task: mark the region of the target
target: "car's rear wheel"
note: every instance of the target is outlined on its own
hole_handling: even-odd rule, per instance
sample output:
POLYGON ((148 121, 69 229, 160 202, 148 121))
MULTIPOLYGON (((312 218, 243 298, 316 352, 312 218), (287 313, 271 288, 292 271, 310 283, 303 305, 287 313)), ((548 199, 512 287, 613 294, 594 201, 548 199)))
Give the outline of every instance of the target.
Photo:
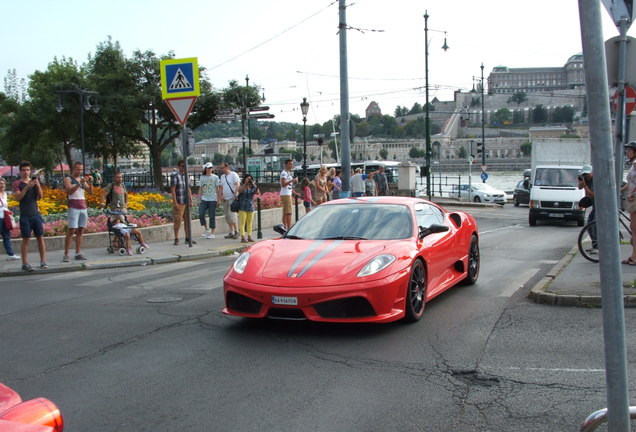
POLYGON ((473 200, 473 201, 478 203, 482 201, 481 200, 479 196, 475 196, 473 200))
POLYGON ((513 203, 515 207, 518 207, 520 204, 516 196, 514 196, 513 199, 513 203))
POLYGON ((427 278, 425 266, 421 260, 417 259, 413 263, 410 276, 406 294, 405 320, 408 322, 415 322, 419 320, 423 314, 425 308, 426 294, 427 278))
POLYGON ((476 235, 473 235, 470 243, 468 255, 468 259, 467 276, 463 283, 470 285, 475 284, 477 280, 479 275, 480 265, 480 253, 478 240, 476 235))

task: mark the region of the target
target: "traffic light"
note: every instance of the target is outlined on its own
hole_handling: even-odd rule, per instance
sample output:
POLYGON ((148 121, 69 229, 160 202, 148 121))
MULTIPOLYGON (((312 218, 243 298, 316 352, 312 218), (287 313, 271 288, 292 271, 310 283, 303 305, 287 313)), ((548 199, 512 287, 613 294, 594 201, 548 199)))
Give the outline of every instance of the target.
POLYGON ((477 155, 481 155, 482 154, 484 149, 483 148, 483 143, 479 142, 477 142, 477 149, 476 151, 477 155))

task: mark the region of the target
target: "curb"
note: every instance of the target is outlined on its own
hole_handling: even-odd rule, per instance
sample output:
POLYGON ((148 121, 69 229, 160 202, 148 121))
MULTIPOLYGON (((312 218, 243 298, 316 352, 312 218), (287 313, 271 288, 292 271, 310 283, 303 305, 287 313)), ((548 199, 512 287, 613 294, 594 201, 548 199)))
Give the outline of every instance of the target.
POLYGON ((78 271, 85 271, 103 269, 155 265, 199 260, 217 257, 242 252, 246 247, 245 245, 235 246, 230 245, 226 246, 221 246, 217 249, 208 251, 181 255, 177 254, 165 255, 156 257, 140 257, 109 260, 102 260, 90 261, 79 264, 63 265, 47 268, 49 269, 36 269, 32 272, 25 272, 19 267, 14 270, 7 270, 0 272, 0 277, 15 276, 24 276, 36 274, 47 274, 78 271))
MULTIPOLYGON (((602 307, 602 298, 600 295, 596 296, 592 295, 574 295, 570 294, 566 295, 550 292, 549 289, 552 283, 574 259, 578 253, 578 247, 574 246, 559 262, 552 267, 546 276, 533 286, 527 296, 531 300, 536 303, 551 305, 573 307, 599 308, 602 307)), ((636 296, 632 295, 624 295, 623 303, 625 307, 636 307, 636 296)))

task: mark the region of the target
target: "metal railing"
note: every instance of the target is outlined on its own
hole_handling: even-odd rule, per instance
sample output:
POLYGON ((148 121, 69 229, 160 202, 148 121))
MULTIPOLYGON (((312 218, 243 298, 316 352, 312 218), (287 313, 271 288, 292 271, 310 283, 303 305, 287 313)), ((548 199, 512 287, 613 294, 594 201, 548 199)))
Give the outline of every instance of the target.
MULTIPOLYGON (((580 432, 593 432, 602 424, 607 423, 607 408, 604 408, 593 413, 588 416, 580 428, 580 432)), ((629 409, 630 419, 632 420, 636 419, 636 406, 630 406, 629 409)))

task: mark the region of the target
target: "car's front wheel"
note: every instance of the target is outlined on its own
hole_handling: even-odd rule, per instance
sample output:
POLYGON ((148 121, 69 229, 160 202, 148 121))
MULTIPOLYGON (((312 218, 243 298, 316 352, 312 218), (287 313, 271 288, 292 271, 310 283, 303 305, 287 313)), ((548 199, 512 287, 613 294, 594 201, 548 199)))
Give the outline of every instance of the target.
POLYGON ((425 266, 421 260, 418 259, 413 262, 406 295, 405 318, 406 322, 416 322, 422 317, 425 307, 426 295, 427 279, 425 266))
POLYGON ((479 196, 475 196, 473 200, 473 201, 477 203, 481 202, 481 200, 479 196))
POLYGON ((475 284, 477 280, 479 275, 480 265, 480 256, 479 243, 476 235, 473 235, 470 244, 468 254, 467 278, 463 282, 467 285, 471 285, 475 284))
POLYGON ((518 207, 520 204, 516 196, 514 196, 513 199, 513 203, 515 207, 518 207))

